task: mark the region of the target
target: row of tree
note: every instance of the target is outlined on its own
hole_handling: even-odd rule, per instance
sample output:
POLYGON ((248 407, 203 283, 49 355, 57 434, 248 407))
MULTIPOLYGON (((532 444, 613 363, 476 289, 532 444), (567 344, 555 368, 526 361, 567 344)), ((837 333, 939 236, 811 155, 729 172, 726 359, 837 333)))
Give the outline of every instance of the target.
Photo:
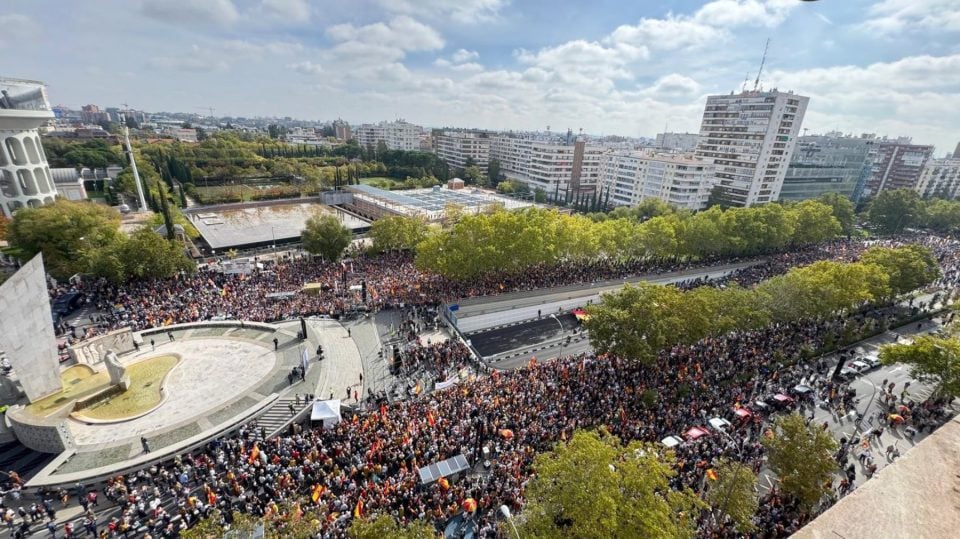
POLYGON ((922 199, 915 191, 908 189, 882 191, 870 201, 863 215, 867 224, 881 234, 891 234, 900 233, 907 229, 922 228, 938 232, 953 233, 960 231, 960 201, 940 199, 922 199))
POLYGON ((461 216, 447 229, 433 231, 416 245, 418 267, 453 278, 462 279, 499 271, 518 272, 536 265, 602 258, 626 258, 675 259, 756 254, 781 250, 787 247, 817 243, 837 238, 843 229, 831 206, 819 201, 809 200, 789 205, 771 204, 748 208, 712 209, 696 213, 670 211, 642 221, 630 218, 596 219, 581 215, 568 215, 552 210, 529 208, 517 211, 499 211, 461 216))
POLYGON ((939 266, 931 252, 923 247, 912 245, 898 248, 871 247, 858 262, 847 263, 824 261, 793 269, 786 274, 769 279, 749 290, 734 286, 723 289, 704 286, 685 292, 671 286, 643 283, 604 295, 599 303, 588 307, 590 318, 585 322, 594 350, 643 361, 653 361, 661 350, 677 345, 692 344, 706 337, 720 335, 730 331, 758 329, 770 324, 828 317, 870 303, 882 302, 930 283, 939 276, 939 266))

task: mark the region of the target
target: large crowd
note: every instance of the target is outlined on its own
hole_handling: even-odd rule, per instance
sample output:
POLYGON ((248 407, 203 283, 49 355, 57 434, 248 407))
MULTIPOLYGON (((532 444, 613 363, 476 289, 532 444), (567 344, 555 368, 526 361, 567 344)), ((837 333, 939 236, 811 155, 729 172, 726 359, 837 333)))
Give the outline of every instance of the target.
MULTIPOLYGON (((497 537, 497 508, 502 504, 521 512, 534 456, 579 430, 604 426, 622 439, 656 442, 704 425, 715 416, 731 422, 730 437, 709 434, 677 445, 673 487, 701 491, 707 468, 721 456, 738 459, 759 470, 765 453, 760 440, 766 409, 751 404, 806 383, 816 396, 783 405, 805 409, 820 401, 841 414, 854 396, 845 383, 830 380, 825 362, 805 359, 843 335, 860 334, 911 313, 909 308, 891 306, 861 311, 827 321, 796 322, 750 332, 737 332, 662 351, 652 366, 609 356, 575 356, 475 378, 446 389, 347 418, 331 429, 317 428, 265 439, 252 424, 200 451, 110 482, 105 494, 123 506, 123 513, 111 526, 117 529, 147 528, 149 537, 172 537, 204 516, 227 518, 233 510, 260 517, 281 530, 307 518, 316 538, 342 538, 354 517, 386 513, 403 522, 421 518, 440 525, 459 512, 468 498, 476 500, 477 538, 497 537), (418 468, 462 453, 482 471, 448 482, 421 483, 418 468), (744 418, 737 409, 753 409, 744 418)), ((223 316, 269 321, 291 315, 329 313, 348 307, 337 291, 363 280, 375 309, 401 304, 426 305, 458 297, 621 277, 626 274, 680 269, 638 263, 631 265, 587 265, 535 271, 513 280, 500 276, 463 285, 417 271, 408 256, 388 255, 321 267, 305 259, 278 264, 246 277, 201 272, 197 276, 116 286, 98 282, 88 290, 103 307, 115 310, 103 321, 106 327, 129 325, 135 328, 223 316), (276 304, 261 301, 266 294, 298 288, 312 281, 325 286, 319 296, 300 294, 276 304)), ((812 516, 774 488, 766 494, 754 519, 758 529, 746 536, 761 538, 788 537, 812 516)), ((757 268, 731 277, 748 285, 795 265, 826 258, 854 259, 863 247, 861 243, 840 241, 798 253, 770 257, 757 268)), ((445 373, 468 355, 465 348, 447 344, 408 347, 404 360, 445 373)), ((896 429, 936 425, 945 418, 944 402, 909 403, 896 429)), ((945 264, 941 286, 956 287, 960 272, 953 258, 957 243, 924 238, 945 264)), ((700 537, 738 537, 742 535, 705 510, 698 522, 700 537)), ((853 458, 849 451, 836 457, 845 469, 853 458)))

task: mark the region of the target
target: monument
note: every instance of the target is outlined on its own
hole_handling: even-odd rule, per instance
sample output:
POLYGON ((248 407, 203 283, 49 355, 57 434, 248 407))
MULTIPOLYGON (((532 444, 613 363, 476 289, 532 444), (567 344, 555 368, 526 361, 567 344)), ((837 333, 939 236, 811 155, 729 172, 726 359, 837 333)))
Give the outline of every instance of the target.
POLYGON ((106 352, 103 360, 110 378, 110 386, 120 386, 123 392, 130 388, 130 377, 127 372, 127 368, 120 363, 116 353, 112 350, 106 352))

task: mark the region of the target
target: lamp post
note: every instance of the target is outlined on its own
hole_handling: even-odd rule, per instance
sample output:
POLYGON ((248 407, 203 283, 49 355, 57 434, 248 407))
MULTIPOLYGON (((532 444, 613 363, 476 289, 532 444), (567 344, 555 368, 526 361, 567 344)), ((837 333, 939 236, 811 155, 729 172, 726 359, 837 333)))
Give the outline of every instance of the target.
POLYGON ((559 320, 555 314, 551 314, 550 317, 555 320, 558 324, 560 328, 560 338, 561 336, 560 344, 560 348, 558 354, 558 360, 562 356, 563 344, 563 337, 564 329, 563 324, 559 320))
POLYGON ((505 505, 500 505, 499 509, 502 515, 505 517, 512 528, 515 534, 517 539, 520 539, 520 536, 515 526, 509 507, 505 505))

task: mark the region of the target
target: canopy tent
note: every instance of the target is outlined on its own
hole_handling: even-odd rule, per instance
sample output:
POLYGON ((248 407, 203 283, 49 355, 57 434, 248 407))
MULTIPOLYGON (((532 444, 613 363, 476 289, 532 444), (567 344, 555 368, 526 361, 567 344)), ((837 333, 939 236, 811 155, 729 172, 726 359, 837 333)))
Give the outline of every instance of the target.
POLYGON ((661 443, 668 448, 672 448, 680 445, 683 441, 682 439, 676 436, 669 436, 661 440, 661 443))
POLYGON ((744 408, 736 408, 734 411, 735 415, 736 415, 741 418, 747 418, 751 416, 752 415, 750 411, 748 409, 744 408))
POLYGON ((311 422, 322 422, 324 429, 331 429, 342 420, 340 410, 341 400, 329 400, 325 401, 314 401, 311 413, 311 422))
POLYGON ((732 424, 727 420, 719 417, 714 417, 709 420, 710 426, 717 430, 723 430, 732 424))
POLYGON ((448 459, 428 465, 419 469, 419 475, 422 483, 427 484, 440 479, 446 477, 468 470, 470 466, 465 456, 461 454, 448 459))
POLYGON ((774 395, 773 399, 781 403, 787 403, 792 402, 795 400, 793 398, 783 394, 777 394, 775 395, 774 395))
POLYGON ((689 440, 696 440, 704 436, 708 436, 709 432, 703 428, 699 427, 691 427, 684 435, 684 437, 689 440))

